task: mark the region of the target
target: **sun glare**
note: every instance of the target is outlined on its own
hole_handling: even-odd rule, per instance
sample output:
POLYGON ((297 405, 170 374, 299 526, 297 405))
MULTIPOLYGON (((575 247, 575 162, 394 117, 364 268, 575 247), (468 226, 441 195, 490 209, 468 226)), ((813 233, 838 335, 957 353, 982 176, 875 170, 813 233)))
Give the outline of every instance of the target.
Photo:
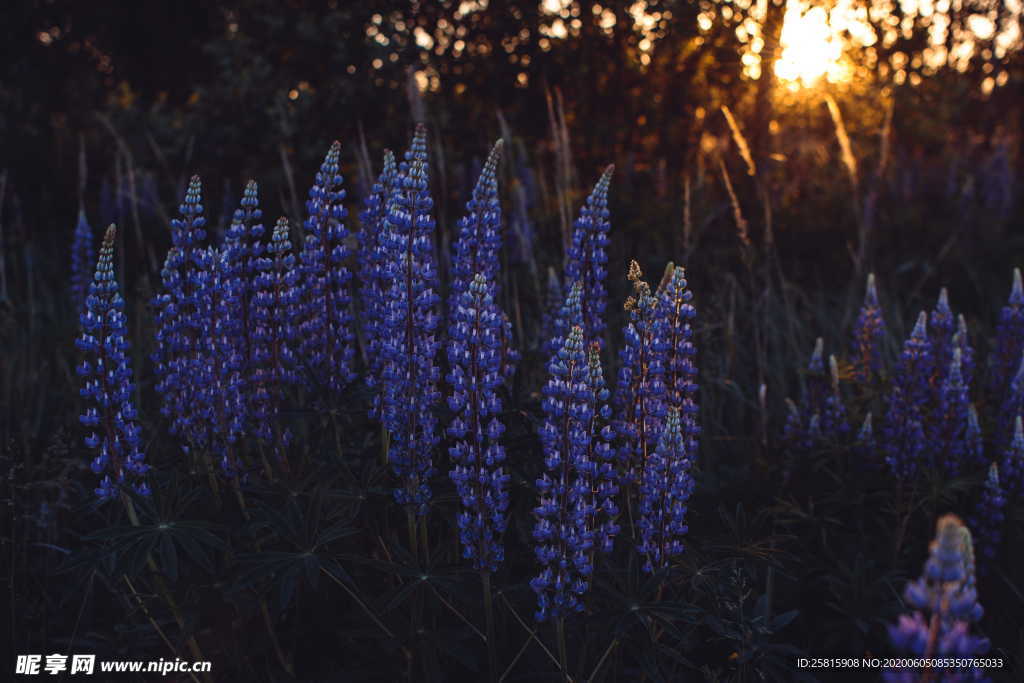
POLYGON ((808 9, 800 3, 790 2, 786 12, 780 42, 783 51, 775 64, 775 74, 782 80, 788 82, 791 89, 813 85, 823 78, 831 82, 848 80, 848 71, 841 62, 842 50, 841 39, 829 22, 827 12, 821 6, 808 9))

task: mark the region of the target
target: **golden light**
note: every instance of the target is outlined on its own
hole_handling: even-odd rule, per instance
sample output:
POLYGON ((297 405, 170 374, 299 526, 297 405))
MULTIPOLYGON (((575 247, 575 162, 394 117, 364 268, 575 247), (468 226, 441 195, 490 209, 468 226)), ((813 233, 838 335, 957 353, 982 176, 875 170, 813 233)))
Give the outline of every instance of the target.
POLYGON ((787 83, 791 89, 810 86, 824 78, 831 82, 841 82, 849 79, 849 70, 842 62, 842 50, 841 37, 829 21, 827 12, 821 6, 807 9, 798 2, 790 2, 785 15, 780 41, 782 52, 775 64, 775 75, 787 83))

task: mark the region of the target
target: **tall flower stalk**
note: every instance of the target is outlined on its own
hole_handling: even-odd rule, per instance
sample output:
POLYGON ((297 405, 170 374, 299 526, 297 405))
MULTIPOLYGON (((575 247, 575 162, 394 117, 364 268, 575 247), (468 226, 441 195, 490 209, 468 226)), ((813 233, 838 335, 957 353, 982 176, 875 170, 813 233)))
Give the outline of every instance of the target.
POLYGON ((883 361, 882 352, 886 328, 877 293, 874 273, 868 275, 864 301, 855 324, 853 334, 853 357, 854 375, 859 382, 868 382, 872 377, 876 377, 883 371, 883 361))
POLYGON ((364 341, 367 365, 366 382, 374 393, 371 415, 376 417, 380 408, 380 375, 383 363, 382 336, 385 327, 384 314, 386 307, 385 294, 390 284, 386 278, 386 267, 387 252, 383 243, 389 197, 393 191, 398 172, 394 154, 389 150, 385 150, 383 169, 364 204, 364 209, 360 215, 362 227, 358 234, 359 248, 359 292, 363 314, 364 341))
POLYGON ((226 342, 234 351, 231 370, 239 375, 242 392, 249 398, 248 384, 252 370, 256 286, 259 269, 265 247, 262 242, 264 231, 256 181, 250 180, 246 185, 239 207, 235 212, 226 233, 223 248, 224 283, 228 321, 226 332, 226 342))
POLYGON ((623 477, 623 483, 632 487, 644 482, 644 468, 658 442, 666 414, 666 388, 664 376, 667 352, 669 348, 667 324, 658 300, 644 281, 638 264, 634 261, 630 265, 628 276, 635 290, 624 305, 629 318, 625 328, 625 342, 620 354, 620 364, 616 396, 617 419, 616 430, 619 441, 618 458, 623 477))
POLYGON ((456 413, 447 433, 455 442, 449 451, 453 465, 450 475, 462 502, 462 509, 458 516, 459 534, 464 556, 481 575, 486 617, 487 641, 492 681, 497 677, 496 648, 490 576, 504 560, 502 538, 507 522, 509 476, 504 471, 505 452, 500 440, 505 428, 500 419, 501 401, 497 393, 501 385, 501 318, 490 292, 492 288, 483 274, 478 273, 462 295, 453 312, 448 354, 451 370, 447 378, 452 388, 448 406, 456 413))
MULTIPOLYGON (((498 193, 497 170, 501 155, 502 141, 498 140, 492 148, 466 206, 466 213, 458 224, 458 237, 454 246, 452 262, 452 282, 450 296, 452 303, 451 317, 463 293, 467 291, 476 274, 482 274, 490 289, 490 295, 496 302, 500 298, 500 252, 502 244, 502 216, 498 193)), ((511 324, 504 312, 500 311, 501 324, 500 329, 502 375, 507 378, 513 374, 518 356, 512 345, 512 331, 511 324)))
POLYGON ((290 440, 290 434, 280 425, 280 414, 286 387, 298 384, 296 349, 298 338, 298 319, 300 302, 299 275, 292 250, 288 220, 283 217, 278 219, 265 255, 260 259, 253 300, 252 405, 253 434, 259 439, 272 445, 275 456, 283 463, 284 451, 290 440))
POLYGON ((382 369, 384 392, 382 403, 382 421, 390 436, 389 459, 400 484, 395 493, 397 501, 419 517, 425 515, 431 495, 429 481, 434 472, 432 453, 439 440, 434 408, 441 398, 437 387, 441 374, 435 360, 440 345, 437 337, 439 302, 433 240, 434 225, 426 164, 421 155, 425 155, 425 128, 419 126, 406 160, 401 165, 396 185, 389 202, 383 246, 387 250, 386 277, 390 284, 386 295, 385 332, 383 339, 384 365, 382 369))
POLYGON ((991 356, 989 380, 991 389, 997 400, 1001 400, 1024 351, 1024 287, 1020 269, 1014 269, 1012 286, 1007 304, 1001 310, 998 321, 994 346, 991 356))
POLYGON ((643 479, 640 485, 639 518, 640 540, 637 549, 644 558, 643 570, 650 573, 666 569, 673 558, 681 554, 684 548, 682 540, 688 529, 685 520, 688 501, 694 486, 690 471, 692 465, 691 450, 684 434, 679 409, 669 409, 667 419, 657 446, 646 462, 643 471, 643 479))
POLYGON ((91 465, 92 470, 103 477, 94 492, 101 501, 115 497, 121 487, 129 487, 140 495, 149 495, 149 489, 144 478, 149 468, 144 461, 136 412, 132 399, 132 371, 128 356, 127 327, 123 301, 115 277, 113 260, 116 229, 112 224, 105 233, 95 271, 80 317, 81 333, 75 344, 85 357, 76 370, 83 383, 80 393, 88 405, 79 420, 89 431, 84 443, 95 455, 91 465))
POLYGON ((202 426, 195 412, 197 407, 195 378, 203 374, 201 352, 204 317, 200 296, 207 259, 203 243, 206 238, 201 179, 197 176, 192 176, 185 197, 179 208, 181 216, 171 222, 172 245, 168 252, 161 272, 162 290, 154 301, 156 310, 156 347, 153 357, 157 379, 156 387, 162 398, 161 413, 171 421, 171 431, 185 442, 186 449, 199 440, 202 426))
POLYGON ((591 193, 587 198, 574 225, 572 242, 568 247, 564 281, 568 283, 580 282, 583 290, 583 327, 586 342, 601 341, 605 328, 604 315, 607 303, 607 291, 605 285, 607 274, 607 250, 610 226, 608 204, 608 193, 614 166, 609 166, 603 173, 591 193))
MULTIPOLYGON (((984 654, 990 646, 986 638, 970 635, 970 626, 981 618, 983 610, 977 599, 973 545, 970 532, 955 515, 947 515, 938 520, 935 540, 931 543, 930 556, 919 579, 908 584, 904 593, 905 602, 915 611, 910 615, 901 616, 897 625, 889 627, 890 640, 898 651, 916 658, 969 658, 984 654)), ((885 680, 902 681, 914 672, 905 670, 895 671, 884 671, 885 680)), ((955 672, 965 677, 977 671, 960 670, 955 672)))
POLYGON ((892 391, 888 400, 888 409, 884 435, 887 462, 895 475, 904 480, 910 480, 921 467, 925 453, 925 408, 931 401, 932 348, 927 332, 927 314, 922 311, 912 332, 904 345, 899 366, 894 377, 892 391))
POLYGON ((449 450, 453 465, 450 476, 455 484, 464 508, 457 519, 465 558, 471 560, 476 571, 496 572, 504 557, 501 539, 506 523, 508 476, 502 468, 505 456, 500 440, 504 427, 500 419, 501 401, 497 393, 501 384, 500 365, 500 318, 485 277, 479 273, 461 296, 454 313, 448 356, 451 369, 447 379, 453 390, 448 402, 455 415, 447 431, 454 443, 449 450))
POLYGON ((976 531, 979 554, 984 561, 979 564, 980 573, 986 574, 995 560, 1002 541, 1003 529, 1005 518, 1006 497, 1000 484, 998 464, 994 462, 990 464, 982 494, 970 524, 976 531))
POLYGON ((344 221, 347 215, 343 202, 346 196, 340 171, 340 142, 334 141, 317 173, 306 203, 305 237, 301 257, 304 316, 301 329, 301 357, 307 369, 307 380, 335 394, 343 389, 353 380, 354 339, 351 305, 348 234, 344 221))
POLYGON ((545 471, 537 482, 539 503, 534 512, 536 519, 533 534, 536 545, 536 556, 541 568, 540 574, 530 581, 538 599, 537 621, 553 618, 560 624, 563 618, 583 610, 582 596, 589 590, 593 564, 594 529, 588 524, 594 517, 591 486, 593 463, 589 460, 594 399, 590 390, 591 380, 582 326, 575 325, 565 340, 561 350, 549 363, 549 379, 544 388, 542 405, 545 416, 540 435, 544 456, 545 471))

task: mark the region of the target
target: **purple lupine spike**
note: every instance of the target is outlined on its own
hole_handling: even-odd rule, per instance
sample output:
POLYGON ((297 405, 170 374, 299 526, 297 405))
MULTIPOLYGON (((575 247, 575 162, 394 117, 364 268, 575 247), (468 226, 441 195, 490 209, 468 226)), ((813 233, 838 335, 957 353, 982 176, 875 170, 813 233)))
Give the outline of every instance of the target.
POLYGON ((902 351, 900 363, 894 376, 892 390, 888 399, 888 407, 883 435, 883 447, 886 453, 886 460, 895 475, 902 480, 910 480, 922 465, 925 453, 924 406, 928 405, 931 395, 929 380, 931 376, 932 360, 931 344, 927 334, 927 313, 921 312, 915 326, 902 351))
POLYGON ((980 564, 980 573, 985 574, 994 562, 1001 544, 1005 519, 1006 498, 1000 485, 998 464, 994 462, 990 465, 982 495, 975 509, 971 524, 976 531, 977 545, 979 550, 979 554, 983 560, 980 564))
POLYGON ((605 328, 604 314, 607 301, 605 282, 607 275, 607 250, 610 226, 607 197, 614 166, 608 166, 587 198, 574 225, 572 242, 568 249, 565 276, 565 282, 580 282, 583 289, 584 329, 586 341, 601 341, 605 328))
MULTIPOLYGON (((437 284, 438 278, 434 258, 432 205, 426 166, 422 159, 414 159, 411 163, 403 162, 389 205, 382 245, 388 255, 386 265, 389 287, 386 296, 382 378, 382 420, 391 437, 389 459, 401 483, 395 494, 400 504, 412 506, 418 515, 425 515, 430 497, 429 479, 433 474, 432 453, 439 440, 434 408, 441 398, 438 388, 440 371, 435 361, 439 346, 437 332, 439 324, 437 284)), ((417 139, 425 134, 418 128, 417 139)))
POLYGON ((962 365, 962 374, 964 381, 968 386, 972 386, 975 370, 975 351, 970 339, 968 328, 963 313, 957 316, 957 331, 954 335, 953 340, 954 347, 959 349, 961 353, 962 365))
POLYGON ((809 432, 808 427, 801 411, 792 399, 786 397, 785 401, 786 409, 786 416, 783 428, 783 440, 791 447, 796 450, 805 451, 811 449, 814 443, 809 440, 809 432))
POLYGON ((161 413, 171 421, 170 431, 185 441, 186 447, 201 438, 201 426, 195 415, 198 405, 195 399, 196 386, 193 379, 205 372, 200 355, 204 322, 202 304, 199 293, 203 283, 203 270, 206 260, 203 244, 206 238, 202 199, 202 186, 199 176, 192 176, 185 197, 179 208, 182 217, 171 221, 172 246, 168 252, 161 272, 162 290, 155 299, 156 317, 156 347, 153 356, 157 378, 156 387, 162 398, 161 413))
POLYGON ((1013 274, 1013 284, 1007 305, 1002 308, 998 321, 993 350, 990 356, 990 388, 997 400, 1001 400, 1024 351, 1024 290, 1020 268, 1015 268, 1013 274))
POLYGON ((868 275, 864 301, 854 327, 852 351, 855 378, 861 382, 868 382, 873 376, 877 377, 883 370, 882 348, 886 330, 885 324, 877 294, 875 277, 873 273, 868 275))
POLYGON ((983 436, 977 411, 975 405, 972 403, 968 405, 967 422, 967 426, 965 431, 966 459, 969 464, 979 468, 983 467, 987 460, 985 456, 983 436))
MULTIPOLYGON (((459 235, 453 247, 451 301, 458 302, 476 274, 482 274, 491 289, 491 297, 497 302, 500 294, 500 252, 502 244, 502 218, 498 190, 497 171, 502 149, 502 140, 497 140, 486 161, 466 207, 466 214, 458 223, 459 235)), ((513 347, 511 322, 501 310, 502 375, 509 379, 514 372, 518 354, 513 347)))
POLYGON ((1024 494, 1024 427, 1022 427, 1022 419, 1019 414, 1015 419, 1013 436, 1009 446, 1005 449, 999 469, 1002 475, 1004 489, 1009 496, 1016 497, 1024 494))
POLYGON ((230 288, 229 263, 225 250, 210 247, 200 253, 201 273, 200 284, 197 294, 202 309, 202 330, 199 349, 200 358, 199 371, 190 379, 194 387, 199 433, 197 443, 219 460, 225 477, 234 478, 241 474, 236 444, 244 433, 246 408, 242 374, 237 370, 242 364, 240 347, 234 343, 233 333, 236 328, 234 299, 230 288))
POLYGON ((1024 353, 1022 353, 1019 366, 1006 388, 999 414, 999 431, 997 437, 997 444, 1008 444, 1012 438, 1014 426, 1014 421, 1018 415, 1024 414, 1024 353))
POLYGON ((826 438, 838 441, 844 441, 849 434, 850 428, 847 418, 847 411, 840 392, 840 381, 837 361, 834 355, 829 355, 830 390, 824 400, 820 421, 821 434, 826 438))
POLYGON ((652 295, 637 263, 631 261, 628 276, 634 287, 634 293, 624 305, 629 317, 625 329, 625 342, 620 354, 620 366, 615 401, 617 417, 616 432, 620 442, 617 455, 623 474, 623 483, 627 485, 640 485, 644 480, 644 467, 658 442, 666 413, 666 388, 664 379, 665 365, 668 348, 668 329, 657 299, 652 295))
POLYGON ((549 356, 557 354, 572 326, 582 323, 583 305, 582 300, 583 292, 582 283, 574 282, 570 285, 568 295, 560 304, 557 311, 551 322, 552 336, 545 345, 549 356))
POLYGON ((85 301, 92 280, 95 257, 92 229, 87 220, 84 209, 80 208, 71 246, 71 271, 70 286, 72 301, 76 311, 81 311, 85 301))
POLYGON ((457 521, 464 558, 472 560, 474 570, 494 573, 504 560, 504 550, 501 541, 507 522, 509 476, 501 466, 506 457, 500 439, 505 427, 500 419, 501 401, 497 393, 501 383, 501 317, 491 294, 491 286, 483 274, 477 273, 453 311, 448 354, 451 370, 447 378, 452 390, 448 403, 455 415, 447 431, 454 443, 449 450, 453 465, 449 474, 463 503, 457 521))
POLYGON ((645 465, 640 490, 639 513, 640 541, 636 550, 645 557, 643 570, 650 573, 666 569, 673 558, 682 553, 684 548, 682 540, 688 529, 685 520, 688 500, 694 488, 694 483, 690 474, 692 455, 684 437, 682 422, 679 411, 674 408, 668 410, 668 416, 658 444, 645 465))
POLYGON ((353 379, 354 339, 351 306, 348 235, 344 222, 347 212, 343 204, 346 194, 340 169, 340 142, 334 141, 317 173, 306 204, 305 238, 301 254, 304 318, 300 333, 301 339, 300 356, 308 371, 307 377, 324 386, 333 394, 342 391, 353 379))
POLYGON ((388 199, 393 191, 398 172, 394 155, 390 150, 385 150, 383 169, 364 205, 364 209, 360 216, 362 228, 358 234, 360 287, 359 291, 363 312, 363 324, 367 361, 366 381, 374 393, 371 416, 379 417, 380 401, 380 375, 383 363, 382 353, 385 304, 384 296, 391 283, 386 280, 386 262, 387 254, 382 242, 384 234, 388 199))
POLYGON ((692 325, 696 315, 696 310, 692 303, 693 294, 688 288, 683 266, 671 266, 671 272, 667 274, 664 284, 660 289, 660 297, 665 313, 668 331, 668 348, 665 369, 665 378, 668 405, 681 411, 685 433, 687 422, 695 422, 697 413, 696 394, 698 387, 696 381, 697 372, 694 361, 696 350, 692 325))
POLYGON ((967 433, 969 418, 969 402, 968 388, 962 377, 962 355, 959 348, 955 348, 949 368, 939 389, 938 409, 929 425, 932 465, 942 467, 949 477, 953 477, 963 472, 967 465, 968 452, 967 433))
POLYGON ((144 477, 149 468, 144 461, 136 411, 132 401, 132 368, 127 356, 129 346, 124 305, 114 273, 113 257, 116 228, 113 224, 107 229, 101 246, 93 280, 89 288, 80 317, 81 329, 76 345, 84 357, 76 372, 84 380, 80 394, 88 405, 79 420, 90 432, 84 443, 95 455, 91 465, 92 471, 104 476, 95 492, 101 501, 115 497, 120 487, 127 486, 140 495, 149 495, 149 489, 144 477))
POLYGON ((590 375, 582 326, 574 325, 560 350, 549 362, 549 379, 543 390, 544 398, 542 403, 545 419, 539 433, 543 449, 545 469, 541 478, 536 481, 540 501, 534 512, 536 519, 533 534, 541 572, 529 582, 538 599, 537 621, 544 621, 549 617, 562 618, 583 609, 581 598, 589 588, 593 567, 594 529, 587 525, 594 517, 591 482, 594 469, 589 457, 592 437, 592 412, 595 402, 590 387, 590 375))
POLYGON ((949 305, 947 288, 942 287, 935 308, 928 317, 929 331, 929 336, 932 346, 934 369, 937 384, 941 383, 952 361, 954 338, 957 326, 957 321, 949 305))
POLYGON ((279 418, 286 386, 298 384, 296 351, 300 308, 299 274, 292 249, 288 219, 283 217, 275 224, 270 243, 259 261, 253 300, 252 393, 252 419, 254 436, 271 445, 278 460, 284 458, 284 450, 290 440, 290 434, 281 427, 279 418))
POLYGON ((824 401, 828 393, 829 381, 825 366, 823 338, 817 337, 814 348, 807 367, 807 374, 806 391, 803 409, 805 415, 820 413, 824 406, 824 401))
POLYGON ((231 371, 239 373, 242 391, 247 394, 246 384, 252 372, 252 353, 254 305, 258 268, 265 248, 261 241, 263 237, 262 211, 259 207, 258 186, 254 179, 247 183, 239 205, 225 234, 223 250, 226 305, 230 309, 226 343, 235 348, 237 361, 231 371))
MULTIPOLYGON (((988 639, 969 634, 970 624, 978 621, 984 612, 978 602, 975 584, 973 545, 970 532, 955 515, 946 515, 938 520, 936 537, 931 546, 930 555, 920 578, 908 584, 903 599, 914 611, 912 615, 901 616, 897 624, 889 627, 890 640, 898 652, 918 658, 970 657, 984 654, 989 648, 988 639)), ((900 681, 917 674, 915 670, 886 670, 882 675, 886 681, 900 681)))
POLYGON ((558 338, 558 325, 560 312, 565 300, 560 282, 554 268, 549 267, 543 307, 539 340, 541 347, 546 350, 548 356, 557 352, 550 341, 558 338))
MULTIPOLYGON (((491 296, 497 300, 499 288, 498 276, 500 267, 499 254, 501 243, 501 208, 498 200, 497 167, 500 160, 502 143, 500 139, 494 146, 486 161, 466 207, 466 214, 458 222, 458 236, 453 247, 451 292, 456 301, 461 302, 462 294, 467 291, 477 274, 482 274, 491 289, 491 296)), ((461 304, 453 303, 454 308, 461 304)))
POLYGON ((854 444, 854 451, 865 469, 875 470, 879 463, 879 459, 876 454, 877 445, 874 433, 872 412, 867 412, 858 432, 854 444))
POLYGON ((614 449, 612 445, 614 431, 611 425, 612 412, 608 402, 610 393, 606 385, 600 359, 600 345, 593 341, 588 350, 588 397, 593 400, 589 430, 589 450, 587 461, 591 468, 589 486, 593 499, 588 505, 594 516, 588 522, 588 528, 594 531, 594 548, 607 554, 612 551, 614 540, 620 529, 616 521, 620 511, 615 500, 619 491, 614 449))

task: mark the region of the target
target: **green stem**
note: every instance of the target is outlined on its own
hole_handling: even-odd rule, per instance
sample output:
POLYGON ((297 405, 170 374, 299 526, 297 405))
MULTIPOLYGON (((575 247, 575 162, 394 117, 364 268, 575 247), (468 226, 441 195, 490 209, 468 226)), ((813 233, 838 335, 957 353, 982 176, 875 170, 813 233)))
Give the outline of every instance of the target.
POLYGON ((564 617, 558 617, 555 623, 559 662, 559 665, 565 681, 568 683, 571 679, 568 672, 567 659, 567 651, 564 624, 564 617))
POLYGON ((490 575, 489 571, 481 571, 486 627, 486 639, 488 651, 489 667, 489 679, 490 683, 496 683, 498 673, 497 662, 497 645, 495 631, 492 596, 491 592, 490 575))

